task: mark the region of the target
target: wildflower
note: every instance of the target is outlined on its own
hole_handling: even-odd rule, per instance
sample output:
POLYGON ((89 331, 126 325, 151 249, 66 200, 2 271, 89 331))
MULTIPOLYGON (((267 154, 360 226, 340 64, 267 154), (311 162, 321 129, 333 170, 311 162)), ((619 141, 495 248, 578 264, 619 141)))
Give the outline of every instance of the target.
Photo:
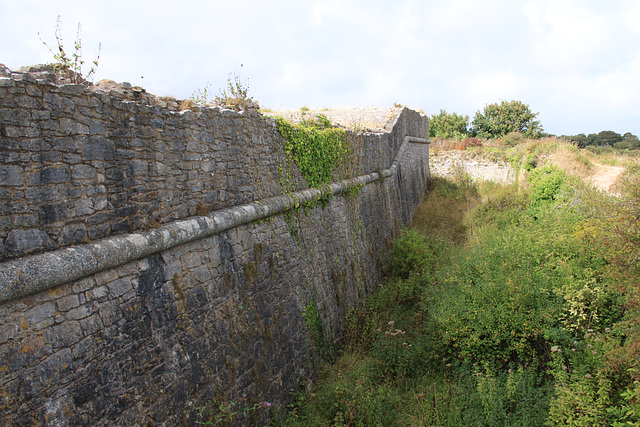
POLYGON ((605 333, 609 333, 611 330, 611 328, 605 328, 605 333))
POLYGON ((554 353, 559 351, 559 346, 552 346, 551 348, 551 352, 554 353))
POLYGON ((587 379, 591 379, 592 378, 591 374, 586 374, 585 377, 587 379))
POLYGON ((267 408, 272 406, 272 404, 266 401, 263 401, 258 403, 258 405, 262 408, 267 408))

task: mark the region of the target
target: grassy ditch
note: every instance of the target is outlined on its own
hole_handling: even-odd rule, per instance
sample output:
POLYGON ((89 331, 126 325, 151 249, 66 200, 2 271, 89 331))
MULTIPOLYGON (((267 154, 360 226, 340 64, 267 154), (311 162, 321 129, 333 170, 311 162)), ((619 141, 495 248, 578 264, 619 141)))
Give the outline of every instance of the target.
POLYGON ((591 189, 560 168, 541 162, 532 163, 521 184, 502 188, 490 183, 476 185, 463 177, 456 180, 435 179, 410 229, 396 241, 383 285, 348 317, 341 355, 336 363, 326 367, 312 391, 300 393, 286 420, 280 420, 275 425, 380 426, 394 425, 437 426, 538 426, 542 425, 609 426, 638 425, 640 421, 640 332, 640 266, 640 167, 629 167, 618 186, 618 198, 591 189))

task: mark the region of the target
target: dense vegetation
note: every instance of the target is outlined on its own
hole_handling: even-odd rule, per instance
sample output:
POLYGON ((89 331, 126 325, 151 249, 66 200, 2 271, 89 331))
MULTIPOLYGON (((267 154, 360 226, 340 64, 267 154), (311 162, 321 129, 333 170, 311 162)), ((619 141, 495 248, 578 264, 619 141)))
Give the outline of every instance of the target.
POLYGON ((490 183, 474 184, 461 172, 453 180, 435 179, 410 229, 405 231, 394 247, 385 282, 361 306, 350 314, 338 360, 326 366, 312 392, 300 393, 298 403, 290 409, 288 418, 273 423, 286 425, 369 426, 407 425, 426 426, 538 426, 542 425, 619 426, 640 424, 639 320, 640 294, 640 165, 629 163, 616 197, 591 189, 565 170, 531 158, 563 158, 549 149, 559 150, 588 169, 591 155, 565 143, 528 140, 502 153, 522 166, 520 183, 502 187, 490 183))

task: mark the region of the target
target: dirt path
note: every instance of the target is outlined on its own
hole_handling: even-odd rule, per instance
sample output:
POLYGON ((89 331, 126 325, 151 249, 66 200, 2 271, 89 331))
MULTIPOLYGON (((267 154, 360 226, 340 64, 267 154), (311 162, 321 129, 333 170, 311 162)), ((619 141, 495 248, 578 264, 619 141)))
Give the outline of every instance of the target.
POLYGON ((612 192, 612 186, 617 183, 624 169, 623 167, 605 165, 594 163, 596 169, 593 175, 591 176, 590 181, 594 186, 604 191, 608 192, 612 192))

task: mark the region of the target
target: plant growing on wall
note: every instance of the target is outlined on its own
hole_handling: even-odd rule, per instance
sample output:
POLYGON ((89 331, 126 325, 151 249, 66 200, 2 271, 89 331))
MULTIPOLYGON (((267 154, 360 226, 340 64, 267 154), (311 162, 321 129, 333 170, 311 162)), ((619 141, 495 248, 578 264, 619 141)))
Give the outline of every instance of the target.
POLYGON ((82 43, 80 35, 81 31, 81 24, 78 22, 76 37, 72 53, 68 54, 64 47, 61 25, 61 16, 58 14, 55 30, 55 35, 57 46, 57 51, 46 43, 38 33, 39 38, 42 42, 52 54, 57 62, 54 66, 59 73, 63 76, 70 79, 75 85, 87 80, 94 75, 97 69, 99 62, 101 47, 101 42, 98 46, 98 52, 95 60, 92 61, 92 65, 86 75, 83 72, 83 66, 85 62, 83 58, 82 43))
POLYGON ((214 104, 231 107, 235 109, 245 109, 253 107, 259 108, 258 103, 249 94, 249 90, 250 88, 248 79, 243 81, 237 73, 233 73, 233 75, 230 74, 227 81, 226 89, 221 89, 220 93, 221 94, 215 97, 214 104))
POLYGON ((303 121, 302 124, 291 124, 281 117, 276 118, 278 131, 284 139, 284 150, 288 160, 296 164, 310 188, 319 188, 330 181, 332 174, 339 162, 347 157, 349 150, 345 130, 338 128, 334 128, 326 116, 318 114, 315 118, 303 121))

